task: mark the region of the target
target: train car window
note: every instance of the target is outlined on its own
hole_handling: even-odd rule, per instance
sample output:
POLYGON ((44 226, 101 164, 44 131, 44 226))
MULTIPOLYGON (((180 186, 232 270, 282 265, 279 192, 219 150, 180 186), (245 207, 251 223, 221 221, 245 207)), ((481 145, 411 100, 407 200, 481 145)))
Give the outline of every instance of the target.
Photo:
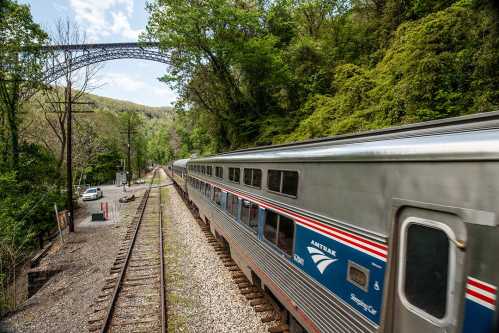
POLYGON ((281 171, 275 170, 269 170, 268 173, 268 189, 272 191, 279 192, 281 191, 281 171))
POLYGON ((245 224, 249 225, 249 216, 250 212, 251 202, 247 200, 242 200, 241 215, 241 221, 244 225, 245 224))
POLYGON ((298 183, 298 172, 294 171, 283 171, 282 189, 282 193, 290 195, 295 196, 297 195, 298 183))
POLYGON ((214 191, 213 200, 215 203, 216 204, 221 207, 222 205, 222 192, 220 188, 214 187, 214 191))
POLYGON ((262 188, 261 187, 262 171, 259 169, 253 169, 252 181, 252 185, 258 188, 262 188))
POLYGON ((230 181, 240 183, 240 168, 229 168, 229 179, 230 181))
POLYGON ((228 193, 227 198, 227 211, 231 216, 236 217, 237 217, 238 205, 238 197, 230 193, 228 193))
POLYGON ((265 217, 265 224, 263 227, 263 236, 269 241, 275 244, 276 243, 277 235, 277 223, 279 219, 279 215, 278 214, 273 212, 274 211, 267 210, 267 213, 265 217))
POLYGON ((252 230, 252 232, 256 234, 258 230, 258 205, 247 200, 242 200, 241 215, 241 222, 252 230))
POLYGON ((249 226, 255 234, 258 232, 258 216, 259 208, 257 204, 252 203, 251 206, 250 211, 249 226))
POLYGON ((218 178, 222 178, 223 180, 223 168, 221 167, 215 167, 215 176, 218 178))
POLYGON ((441 319, 445 316, 447 308, 448 273, 449 269, 450 245, 447 235, 443 230, 419 224, 410 224, 407 229, 406 234, 405 261, 404 292, 407 299, 412 305, 437 318, 441 319))
POLYGON ((252 171, 253 169, 244 168, 243 173, 243 181, 245 185, 252 185, 252 171))
POLYGON ((295 229, 293 220, 269 210, 266 210, 266 218, 264 228, 264 237, 268 240, 275 244, 279 248, 288 255, 292 255, 293 246, 294 240, 294 229, 295 229))
POLYGON ((272 211, 267 210, 266 215, 264 227, 264 237, 269 241, 275 244, 276 242, 277 234, 278 214, 272 211))
POLYGON ((282 250, 289 255, 292 255, 294 235, 294 224, 293 220, 283 216, 279 216, 279 222, 278 233, 277 246, 282 250))
POLYGON ((293 171, 268 170, 268 189, 272 191, 278 192, 292 196, 297 196, 298 184, 298 172, 293 171))
POLYGON ((207 173, 206 171, 207 175, 212 176, 212 166, 207 166, 206 169, 207 173))
POLYGON ((262 171, 259 169, 244 168, 244 184, 246 185, 253 186, 259 188, 261 188, 261 179, 262 171))

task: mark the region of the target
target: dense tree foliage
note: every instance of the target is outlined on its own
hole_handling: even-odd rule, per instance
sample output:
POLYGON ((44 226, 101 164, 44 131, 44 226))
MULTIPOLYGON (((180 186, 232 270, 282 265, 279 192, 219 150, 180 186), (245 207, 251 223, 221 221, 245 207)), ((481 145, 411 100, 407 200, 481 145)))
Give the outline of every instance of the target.
POLYGON ((407 0, 215 0, 197 1, 153 0, 148 7, 151 14, 145 38, 158 40, 171 58, 171 73, 162 79, 177 89, 181 97, 177 105, 178 121, 176 133, 182 140, 176 155, 185 156, 194 152, 204 154, 248 146, 299 140, 492 110, 499 104, 499 58, 498 9, 494 1, 464 0, 407 0))
POLYGON ((44 31, 33 21, 28 7, 9 0, 1 0, 0 5, 0 204, 0 315, 8 305, 4 287, 14 272, 14 268, 23 254, 35 244, 37 236, 54 227, 53 212, 53 203, 61 203, 61 193, 53 183, 56 168, 53 157, 50 153, 38 145, 25 142, 22 137, 23 110, 29 94, 41 84, 43 57, 39 50, 47 37, 44 31))

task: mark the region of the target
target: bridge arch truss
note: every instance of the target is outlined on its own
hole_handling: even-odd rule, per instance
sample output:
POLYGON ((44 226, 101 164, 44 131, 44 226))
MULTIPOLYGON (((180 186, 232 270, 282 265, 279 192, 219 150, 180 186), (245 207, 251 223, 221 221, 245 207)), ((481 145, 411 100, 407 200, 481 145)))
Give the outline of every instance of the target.
POLYGON ((161 63, 168 64, 168 58, 165 52, 159 51, 159 43, 110 43, 108 44, 90 44, 45 46, 45 51, 51 53, 52 63, 47 63, 45 70, 44 83, 49 84, 64 76, 68 70, 75 71, 83 68, 87 66, 102 62, 119 59, 136 59, 153 61, 161 63), (55 60, 64 56, 66 52, 71 52, 71 56, 66 58, 71 59, 70 67, 67 62, 55 60))

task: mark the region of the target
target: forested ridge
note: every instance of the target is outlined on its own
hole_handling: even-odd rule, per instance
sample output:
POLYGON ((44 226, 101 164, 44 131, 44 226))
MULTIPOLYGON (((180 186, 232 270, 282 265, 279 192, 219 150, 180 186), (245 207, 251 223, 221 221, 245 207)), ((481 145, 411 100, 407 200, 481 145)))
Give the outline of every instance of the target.
POLYGON ((188 156, 193 152, 208 154, 250 146, 294 141, 495 110, 499 102, 499 33, 498 7, 494 1, 462 0, 362 0, 356 1, 334 0, 215 0, 195 1, 153 0, 148 6, 151 16, 144 39, 158 40, 171 58, 170 73, 162 78, 179 92, 180 98, 176 106, 177 116, 176 133, 181 139, 181 147, 176 156, 188 156))

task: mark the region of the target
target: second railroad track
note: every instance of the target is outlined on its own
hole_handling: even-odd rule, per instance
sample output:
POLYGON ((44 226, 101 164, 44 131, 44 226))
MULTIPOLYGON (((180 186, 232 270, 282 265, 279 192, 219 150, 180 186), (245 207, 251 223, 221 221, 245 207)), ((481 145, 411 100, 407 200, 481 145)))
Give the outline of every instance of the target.
POLYGON ((153 187, 154 180, 159 172, 155 172, 153 178, 140 203, 132 222, 128 227, 125 237, 111 270, 111 274, 95 304, 94 312, 96 316, 89 321, 89 327, 92 332, 167 332, 167 314, 165 293, 163 239, 163 212, 160 187, 153 187))

